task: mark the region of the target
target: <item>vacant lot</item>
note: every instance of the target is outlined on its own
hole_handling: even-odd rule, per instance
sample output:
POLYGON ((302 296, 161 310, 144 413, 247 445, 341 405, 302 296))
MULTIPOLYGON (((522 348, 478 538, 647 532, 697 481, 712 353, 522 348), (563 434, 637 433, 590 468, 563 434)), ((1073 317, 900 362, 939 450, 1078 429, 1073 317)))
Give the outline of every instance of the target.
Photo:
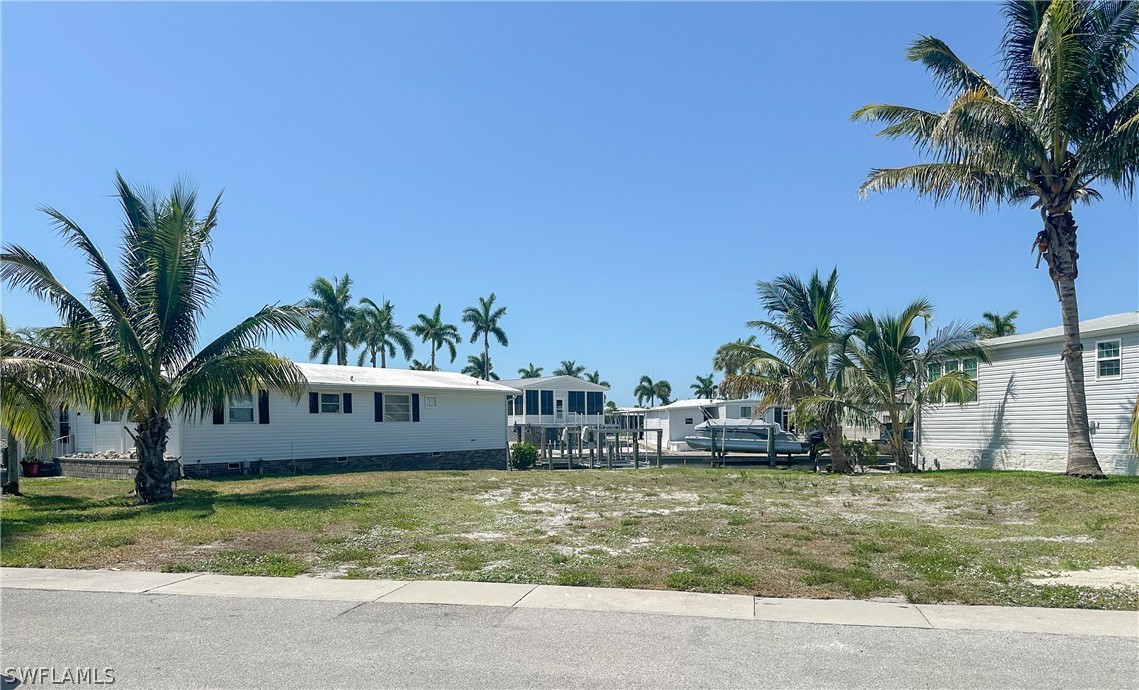
POLYGON ((182 482, 173 503, 148 507, 135 505, 128 482, 61 479, 29 480, 22 485, 27 497, 3 499, 1 563, 7 566, 141 569, 360 578, 452 579, 670 589, 801 597, 902 597, 913 601, 1137 609, 1139 594, 1135 589, 1031 584, 1027 578, 1053 572, 1139 564, 1139 479, 1078 481, 1050 475, 1019 473, 942 472, 919 475, 820 476, 792 471, 668 468, 636 471, 583 471, 370 473, 182 482))

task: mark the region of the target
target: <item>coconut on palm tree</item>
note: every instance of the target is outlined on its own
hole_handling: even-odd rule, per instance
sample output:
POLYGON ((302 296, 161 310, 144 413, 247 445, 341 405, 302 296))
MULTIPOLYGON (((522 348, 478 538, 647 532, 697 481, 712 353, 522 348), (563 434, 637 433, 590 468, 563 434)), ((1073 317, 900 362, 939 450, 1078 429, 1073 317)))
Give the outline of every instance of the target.
POLYGON ((357 362, 357 366, 363 366, 367 358, 374 369, 377 365, 377 353, 380 368, 386 368, 387 357, 395 357, 398 348, 405 360, 410 360, 414 349, 412 341, 401 326, 394 320, 394 307, 390 301, 385 300, 382 308, 367 297, 361 299, 350 332, 352 342, 363 347, 357 362))
MULTIPOLYGON (((489 338, 492 334, 503 348, 508 346, 508 338, 499 323, 507 311, 505 307, 493 307, 497 296, 492 292, 488 298, 479 297, 477 307, 467 307, 462 314, 462 321, 471 324, 472 328, 470 342, 474 343, 482 335, 484 347, 482 362, 490 363, 489 350, 489 338)), ((489 375, 489 367, 485 367, 484 372, 489 375)))
POLYGON ((971 331, 976 338, 987 339, 1002 337, 1015 334, 1017 331, 1015 321, 1019 314, 1016 309, 1003 315, 998 312, 984 312, 982 316, 983 322, 975 326, 971 331))
POLYGON ((845 368, 847 397, 865 413, 881 411, 886 413, 889 423, 888 440, 892 457, 900 471, 916 470, 905 446, 905 429, 914 424, 924 407, 944 401, 962 404, 976 399, 976 380, 965 369, 945 371, 941 364, 947 360, 960 361, 970 359, 980 362, 990 362, 987 349, 976 340, 970 329, 955 323, 938 330, 921 350, 917 326, 927 328, 933 317, 933 306, 928 300, 915 300, 900 313, 876 317, 870 312, 849 316, 842 351, 852 365, 845 368))
POLYGON ((493 372, 493 364, 485 355, 472 355, 468 356, 468 363, 461 371, 463 374, 488 381, 493 380, 500 380, 499 375, 493 372))
POLYGON ((638 405, 642 405, 646 400, 649 401, 650 407, 655 407, 656 391, 656 384, 650 376, 643 374, 633 392, 637 400, 638 405))
POLYGON ((42 261, 22 247, 6 244, 0 261, 0 277, 11 288, 22 288, 54 305, 63 323, 47 331, 46 344, 17 350, 44 370, 67 373, 36 380, 45 399, 67 401, 93 409, 128 409, 139 462, 135 484, 139 500, 148 503, 172 498, 172 478, 163 458, 172 414, 201 418, 233 396, 248 396, 260 389, 284 392, 298 399, 306 379, 293 363, 258 346, 272 333, 288 334, 303 328, 305 313, 296 306, 268 305, 198 350, 197 340, 205 309, 218 297, 218 279, 208 263, 221 195, 199 219, 196 191, 177 182, 166 197, 139 191, 116 174, 117 194, 125 215, 120 273, 116 274, 103 254, 77 224, 55 209, 44 208, 65 241, 82 255, 93 278, 87 303, 66 288, 42 261))
POLYGON ((543 367, 536 367, 533 363, 529 363, 529 367, 519 368, 517 371, 521 378, 536 378, 541 377, 543 371, 543 367))
POLYGON ((717 392, 717 386, 714 381, 714 375, 710 374, 706 376, 697 375, 695 383, 691 384, 690 387, 693 391, 696 398, 702 398, 711 399, 715 397, 717 392))
POLYGON ((450 355, 450 361, 453 362, 457 356, 456 346, 461 339, 459 332, 455 325, 444 322, 441 315, 441 303, 437 305, 430 316, 422 313, 418 315, 418 321, 410 326, 408 330, 413 334, 420 338, 422 342, 429 344, 431 356, 429 364, 430 370, 438 370, 436 363, 436 352, 445 346, 448 350, 450 355))
POLYGON ((352 279, 346 274, 339 278, 334 276, 332 281, 318 276, 309 287, 313 296, 302 301, 299 305, 308 312, 309 319, 304 334, 311 342, 309 359, 320 356, 321 363, 328 364, 334 355, 338 366, 348 365, 348 349, 354 342, 352 329, 357 319, 358 309, 351 304, 351 291, 352 279))
POLYGON ((779 404, 790 405, 797 423, 815 422, 821 427, 834 471, 842 473, 852 470, 842 446, 842 420, 855 412, 843 397, 842 334, 840 321, 841 303, 837 288, 838 274, 835 268, 825 280, 815 271, 806 282, 794 275, 786 274, 769 281, 758 281, 757 289, 761 305, 769 315, 769 319, 750 321, 746 325, 767 335, 775 345, 775 352, 770 352, 759 346, 739 341, 722 346, 720 352, 742 373, 726 375, 719 388, 724 395, 741 398, 759 394, 764 405, 779 404))
POLYGON ((1066 374, 1068 450, 1067 475, 1100 478, 1103 474, 1090 442, 1076 288, 1078 258, 1073 207, 1076 202, 1092 203, 1102 197, 1092 184, 1114 187, 1130 197, 1139 173, 1139 85, 1129 84, 1129 57, 1139 35, 1139 3, 1100 0, 1095 2, 1017 0, 1005 3, 1006 30, 1001 46, 1004 82, 1001 89, 968 65, 940 40, 926 35, 911 43, 906 57, 923 64, 950 105, 943 113, 893 105, 870 105, 856 111, 851 117, 885 124, 878 136, 907 139, 931 161, 903 167, 873 169, 861 187, 862 194, 904 188, 939 202, 953 200, 979 212, 1000 204, 1029 202, 1039 212, 1044 228, 1025 238, 1045 263, 1060 306, 1064 335, 1062 355, 1066 374))
POLYGON ((583 365, 579 365, 573 360, 563 360, 558 368, 554 370, 553 375, 558 376, 571 376, 580 378, 582 374, 586 371, 586 367, 583 365))

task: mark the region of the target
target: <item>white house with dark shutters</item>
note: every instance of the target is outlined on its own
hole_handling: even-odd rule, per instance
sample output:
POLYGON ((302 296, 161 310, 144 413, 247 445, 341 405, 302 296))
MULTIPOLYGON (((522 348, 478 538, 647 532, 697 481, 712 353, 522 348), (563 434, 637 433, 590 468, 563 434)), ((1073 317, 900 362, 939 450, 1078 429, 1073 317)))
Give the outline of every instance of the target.
MULTIPOLYGON (((936 368, 963 371, 977 379, 977 400, 962 405, 941 403, 924 412, 918 426, 919 454, 929 468, 935 460, 942 468, 979 468, 1065 471, 1067 450, 1065 373, 1062 358, 1063 331, 1060 326, 1039 331, 986 340, 993 363, 947 360, 936 368)), ((1139 475, 1139 458, 1128 450, 1129 420, 1139 394, 1139 311, 1082 321, 1080 325, 1084 364, 1085 389, 1092 444, 1103 470, 1110 474, 1139 475)))
MULTIPOLYGON (((229 474, 306 471, 318 469, 505 469, 507 465, 506 400, 519 392, 506 386, 455 373, 297 363, 309 383, 299 401, 280 394, 261 391, 252 396, 233 398, 206 418, 186 420, 174 415, 166 454, 180 458, 186 474, 194 478, 229 474)), ((129 451, 133 446, 121 413, 79 413, 71 421, 71 452, 129 451)))

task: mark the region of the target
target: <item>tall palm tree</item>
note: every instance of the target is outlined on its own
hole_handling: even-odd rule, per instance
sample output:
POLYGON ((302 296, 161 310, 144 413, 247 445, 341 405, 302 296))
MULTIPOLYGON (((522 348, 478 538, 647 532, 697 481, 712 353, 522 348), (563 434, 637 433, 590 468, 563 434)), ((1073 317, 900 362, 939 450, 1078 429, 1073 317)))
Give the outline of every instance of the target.
POLYGON ((395 357, 398 347, 405 360, 410 360, 414 349, 412 341, 401 326, 394 320, 394 306, 387 299, 380 308, 370 298, 361 298, 350 332, 352 342, 363 346, 356 365, 362 367, 366 359, 370 358, 372 368, 377 367, 377 353, 381 368, 386 368, 386 360, 388 356, 395 357))
POLYGON ((314 296, 301 301, 300 306, 308 312, 309 319, 304 334, 312 343, 309 355, 310 360, 320 355, 321 363, 326 364, 335 356, 337 365, 348 365, 348 347, 354 343, 352 329, 358 315, 358 309, 351 305, 351 291, 352 279, 346 274, 339 278, 334 276, 332 282, 322 277, 317 277, 309 287, 314 296))
POLYGON ((563 360, 558 368, 554 370, 553 375, 558 376, 568 376, 579 377, 586 371, 586 367, 582 365, 578 365, 575 360, 563 360))
POLYGON ((536 378, 541 377, 543 371, 543 367, 535 367, 531 362, 528 367, 518 369, 518 372, 521 378, 536 378))
POLYGON ((437 305, 430 316, 422 313, 418 315, 418 321, 409 327, 410 332, 420 338, 424 343, 429 344, 431 353, 430 366, 431 370, 438 370, 436 364, 436 352, 445 346, 448 350, 453 363, 457 355, 456 346, 461 339, 459 332, 455 325, 444 322, 441 315, 441 303, 437 305))
POLYGON ((1102 0, 1093 2, 1016 0, 1005 3, 1006 31, 1002 42, 1004 91, 964 63, 942 40, 924 35, 910 45, 907 58, 922 63, 950 104, 944 113, 891 105, 869 105, 853 113, 852 118, 884 123, 880 137, 908 139, 932 161, 899 168, 873 169, 861 187, 862 194, 906 187, 937 202, 953 200, 979 212, 999 204, 1027 202, 1040 212, 1044 227, 1034 237, 1032 246, 1046 263, 1060 305, 1064 334, 1063 358, 1067 388, 1068 476, 1103 477, 1091 444, 1084 385, 1083 357, 1075 283, 1078 273, 1075 224, 1071 208, 1077 202, 1091 203, 1102 198, 1093 182, 1117 188, 1130 198, 1139 172, 1139 85, 1129 85, 1129 56, 1139 37, 1139 3, 1102 0))
POLYGON ((710 399, 714 398, 717 392, 717 386, 714 381, 714 375, 710 374, 706 376, 696 375, 696 382, 689 386, 693 391, 696 398, 705 398, 710 399))
MULTIPOLYGON (((27 348, 34 347, 25 329, 10 331, 4 319, 0 314, 0 424, 7 433, 26 448, 37 448, 49 444, 54 437, 55 408, 52 402, 45 394, 45 388, 42 382, 45 376, 57 375, 56 368, 38 358, 28 356, 27 348)), ((0 493, 19 495, 19 474, 16 450, 5 445, 3 452, 4 468, 7 472, 7 480, 0 488, 0 493)))
POLYGON ((657 385, 649 375, 643 375, 639 381, 633 392, 639 405, 644 403, 645 399, 649 401, 651 407, 655 407, 655 400, 657 396, 657 385))
POLYGON ((1013 310, 1004 315, 987 311, 982 314, 984 323, 979 324, 972 329, 973 335, 978 338, 987 339, 1001 337, 1016 334, 1017 331, 1015 321, 1019 314, 1018 310, 1013 310))
POLYGON ((738 398, 759 395, 765 405, 778 404, 790 405, 798 425, 817 424, 821 427, 834 471, 842 473, 852 470, 842 446, 842 420, 852 412, 842 394, 843 382, 840 316, 842 304, 837 291, 838 274, 835 268, 825 280, 815 271, 807 282, 789 273, 757 284, 760 304, 768 314, 768 319, 747 322, 747 326, 766 334, 775 345, 775 352, 770 352, 758 345, 739 342, 726 344, 721 349, 723 356, 732 362, 740 373, 727 375, 719 387, 722 394, 738 398))
POLYGON ((666 380, 656 381, 653 387, 655 397, 659 400, 661 405, 667 405, 671 402, 672 388, 670 383, 666 380))
POLYGON ((45 346, 23 347, 22 354, 48 368, 68 368, 71 375, 40 378, 40 388, 46 399, 65 400, 94 409, 129 409, 139 461, 135 484, 139 498, 147 503, 172 499, 172 480, 164 460, 171 415, 177 412, 187 417, 204 417, 231 396, 251 395, 258 389, 282 391, 298 399, 306 379, 292 362, 258 347, 270 333, 288 334, 304 328, 305 311, 295 306, 268 305, 200 349, 196 349, 200 324, 207 307, 218 297, 218 279, 208 263, 221 195, 199 219, 196 191, 178 181, 165 197, 133 187, 116 173, 117 193, 125 215, 120 274, 116 274, 102 253, 79 226, 57 210, 45 208, 59 234, 85 259, 93 279, 87 303, 63 286, 45 263, 20 246, 5 245, 0 261, 0 278, 11 288, 22 288, 51 303, 57 309, 62 325, 49 330, 45 346))
POLYGON ((912 458, 905 448, 904 430, 916 421, 922 409, 931 404, 943 401, 962 403, 975 399, 977 382, 963 371, 941 372, 940 363, 947 359, 974 358, 981 362, 990 362, 987 349, 978 342, 967 327, 955 323, 939 330, 928 341, 924 350, 918 348, 922 339, 916 332, 919 321, 925 329, 933 319, 933 306, 928 300, 915 300, 900 313, 876 317, 870 312, 850 316, 844 338, 843 352, 853 366, 846 367, 848 396, 865 411, 885 411, 890 423, 888 438, 893 459, 900 471, 914 471, 912 458), (929 373, 935 363, 938 374, 930 378, 929 373))
POLYGON ((493 364, 485 355, 472 355, 468 356, 468 363, 461 371, 462 374, 485 380, 500 380, 499 375, 493 372, 493 364))
POLYGON ((412 359, 409 363, 409 369, 417 371, 438 371, 438 367, 426 362, 422 362, 417 359, 412 359))
MULTIPOLYGON (((508 346, 508 339, 506 334, 499 324, 500 321, 507 311, 505 307, 493 307, 497 296, 492 292, 488 298, 479 297, 477 307, 467 307, 462 314, 462 322, 471 324, 472 328, 470 342, 474 343, 481 334, 484 342, 483 362, 489 362, 489 338, 492 334, 503 348, 508 346)), ((489 367, 484 372, 489 375, 489 367)), ((489 380, 485 375, 484 379, 489 380)))
POLYGON ((755 335, 750 335, 746 338, 734 341, 723 345, 718 348, 713 358, 713 367, 715 371, 722 371, 728 375, 738 375, 748 360, 747 352, 738 346, 755 346, 757 341, 755 335))
POLYGON ((607 387, 610 387, 610 383, 601 379, 600 372, 596 369, 593 373, 584 373, 584 379, 592 383, 607 387))

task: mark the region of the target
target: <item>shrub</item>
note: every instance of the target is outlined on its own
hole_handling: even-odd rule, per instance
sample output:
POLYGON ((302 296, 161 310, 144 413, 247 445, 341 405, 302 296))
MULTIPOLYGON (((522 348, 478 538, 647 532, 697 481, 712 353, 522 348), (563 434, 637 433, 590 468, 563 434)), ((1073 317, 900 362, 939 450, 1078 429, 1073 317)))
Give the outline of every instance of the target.
POLYGON ((864 440, 843 440, 842 447, 846 455, 861 467, 875 463, 878 455, 878 447, 876 443, 864 440))
POLYGON ((538 454, 538 450, 535 445, 528 443, 517 443, 511 448, 510 459, 511 467, 516 470, 523 470, 528 469, 533 466, 536 462, 538 454))

